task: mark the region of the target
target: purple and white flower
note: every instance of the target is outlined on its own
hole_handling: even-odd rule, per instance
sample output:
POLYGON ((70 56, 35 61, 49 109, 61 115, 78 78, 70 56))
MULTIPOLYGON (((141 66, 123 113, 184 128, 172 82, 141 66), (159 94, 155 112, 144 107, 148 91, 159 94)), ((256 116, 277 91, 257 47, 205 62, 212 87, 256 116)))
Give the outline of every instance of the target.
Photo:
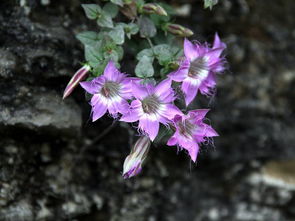
POLYGON ((92 109, 92 120, 95 121, 104 115, 108 111, 113 117, 117 117, 118 113, 124 114, 129 108, 128 99, 132 98, 132 95, 130 85, 130 81, 128 77, 117 69, 111 60, 107 65, 104 71, 103 75, 95 78, 91 81, 81 82, 80 84, 88 93, 93 94, 93 96, 90 102, 92 109))
POLYGON ((218 136, 217 132, 209 125, 206 124, 202 121, 209 110, 207 109, 199 109, 197 110, 189 111, 187 115, 176 115, 173 120, 173 123, 175 128, 175 132, 173 136, 169 139, 167 145, 171 146, 178 145, 179 147, 187 150, 193 162, 195 162, 197 158, 197 155, 199 151, 199 144, 207 140, 205 138, 211 137, 218 136))
POLYGON ((139 129, 149 136, 149 138, 153 141, 157 135, 159 130, 159 123, 167 125, 174 116, 181 113, 179 109, 171 103, 175 100, 175 95, 173 90, 171 87, 171 79, 166 79, 161 82, 156 86, 149 84, 142 85, 142 84, 135 82, 132 83, 132 94, 136 99, 132 101, 129 112, 124 114, 121 119, 121 121, 131 122, 135 122, 139 120, 139 129))
POLYGON ((78 70, 73 76, 66 87, 63 94, 63 99, 64 99, 70 95, 77 85, 79 85, 79 82, 86 78, 87 74, 90 69, 90 66, 86 64, 78 70))
POLYGON ((142 165, 144 162, 146 158, 150 148, 151 142, 149 138, 145 136, 143 136, 139 138, 131 149, 131 150, 130 154, 126 157, 123 166, 123 177, 124 179, 129 178, 135 176, 140 173, 142 169, 142 165))
POLYGON ((186 39, 184 41, 184 52, 185 58, 180 64, 179 68, 174 72, 170 73, 168 76, 173 80, 177 82, 182 82, 181 88, 185 96, 185 102, 187 106, 190 104, 197 94, 198 91, 206 95, 210 95, 213 87, 214 88, 216 84, 215 77, 216 73, 221 73, 224 69, 224 58, 221 54, 226 47, 225 43, 221 42, 219 37, 216 32, 214 42, 212 48, 208 48, 207 44, 202 45, 198 43, 193 43, 186 39))

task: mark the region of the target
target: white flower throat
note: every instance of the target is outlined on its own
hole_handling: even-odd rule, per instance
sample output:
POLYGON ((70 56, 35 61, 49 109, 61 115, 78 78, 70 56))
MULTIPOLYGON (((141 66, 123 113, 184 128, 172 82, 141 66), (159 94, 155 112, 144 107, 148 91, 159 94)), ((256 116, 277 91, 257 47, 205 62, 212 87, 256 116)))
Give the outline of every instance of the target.
POLYGON ((188 76, 195 79, 202 79, 207 77, 208 73, 208 68, 207 59, 204 58, 206 57, 198 57, 190 63, 190 67, 188 72, 188 76))
POLYGON ((120 85, 119 83, 111 81, 109 81, 105 82, 105 83, 101 89, 101 93, 104 97, 109 98, 114 97, 118 95, 119 95, 120 85))
POLYGON ((155 95, 151 95, 142 100, 142 107, 144 112, 149 114, 152 113, 156 113, 159 108, 161 103, 160 102, 159 98, 155 95))

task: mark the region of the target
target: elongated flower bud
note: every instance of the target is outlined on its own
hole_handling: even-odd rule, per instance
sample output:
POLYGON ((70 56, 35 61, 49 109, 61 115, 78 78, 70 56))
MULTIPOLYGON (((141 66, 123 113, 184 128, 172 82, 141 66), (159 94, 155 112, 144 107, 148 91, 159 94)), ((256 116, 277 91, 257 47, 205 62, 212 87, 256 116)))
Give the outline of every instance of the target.
POLYGON ((187 28, 186 28, 183 26, 176 24, 168 24, 167 27, 167 31, 168 31, 173 34, 181 37, 188 37, 194 34, 193 31, 187 28))
POLYGON ((140 173, 142 169, 142 165, 146 158, 149 151, 149 150, 151 143, 150 139, 146 136, 141 136, 137 141, 132 148, 130 153, 126 158, 123 165, 123 178, 126 179, 135 176, 140 173))
POLYGON ((167 16, 167 12, 159 5, 154 3, 146 3, 148 4, 144 4, 142 8, 142 12, 146 13, 147 14, 156 14, 164 16, 167 16))
POLYGON ((63 95, 63 99, 64 99, 71 94, 71 93, 74 89, 79 83, 81 81, 87 76, 87 72, 90 70, 90 66, 89 65, 85 65, 77 71, 71 79, 65 89, 63 95))

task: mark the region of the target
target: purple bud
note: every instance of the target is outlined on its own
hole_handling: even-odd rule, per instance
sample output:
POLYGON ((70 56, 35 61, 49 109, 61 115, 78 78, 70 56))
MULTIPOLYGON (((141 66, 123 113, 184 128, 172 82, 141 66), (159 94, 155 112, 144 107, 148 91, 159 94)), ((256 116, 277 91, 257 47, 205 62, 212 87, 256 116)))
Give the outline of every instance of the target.
POLYGON ((167 16, 167 12, 159 5, 154 3, 148 3, 144 5, 143 4, 142 10, 144 13, 149 14, 156 14, 164 16, 167 16))
POLYGON ((175 35, 182 37, 188 37, 194 34, 193 31, 187 28, 186 28, 183 26, 176 24, 168 24, 167 27, 167 31, 175 35))
POLYGON ((151 143, 150 139, 146 136, 141 136, 137 141, 132 148, 130 153, 126 158, 123 165, 123 178, 126 179, 135 176, 140 173, 142 169, 142 165, 146 158, 149 151, 149 150, 151 143))
POLYGON ((63 99, 64 99, 69 96, 74 89, 79 83, 81 81, 87 76, 87 72, 90 70, 90 66, 86 64, 76 72, 69 82, 64 91, 63 95, 63 99))

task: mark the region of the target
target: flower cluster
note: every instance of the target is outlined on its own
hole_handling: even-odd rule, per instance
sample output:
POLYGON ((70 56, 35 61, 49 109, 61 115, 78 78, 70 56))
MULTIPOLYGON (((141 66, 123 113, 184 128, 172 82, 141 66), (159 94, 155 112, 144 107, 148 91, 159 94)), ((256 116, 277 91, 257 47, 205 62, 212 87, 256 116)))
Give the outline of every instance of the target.
MULTIPOLYGON (((222 53, 226 46, 216 33, 212 48, 207 44, 194 43, 185 38, 184 43, 184 56, 177 69, 166 76, 168 77, 157 84, 147 83, 139 78, 129 76, 120 72, 116 67, 114 62, 110 60, 104 70, 103 74, 89 81, 80 82, 80 84, 92 97, 90 101, 92 120, 96 121, 108 112, 110 116, 125 122, 138 122, 138 130, 142 136, 137 142, 130 154, 126 159, 124 165, 124 178, 128 178, 137 174, 141 171, 141 166, 143 161, 146 157, 150 144, 157 137, 161 123, 162 124, 173 131, 173 135, 168 139, 167 146, 177 146, 187 151, 192 161, 195 162, 199 151, 199 145, 211 137, 218 136, 217 132, 209 125, 203 122, 208 109, 186 110, 187 114, 183 113, 174 103, 176 99, 181 98, 172 87, 172 84, 177 87, 177 82, 181 83, 181 91, 183 92, 186 108, 194 100, 198 92, 204 95, 212 95, 212 91, 216 84, 216 74, 221 73, 224 69, 225 60, 222 53)), ((86 69, 83 73, 88 71, 88 65, 86 69)))

